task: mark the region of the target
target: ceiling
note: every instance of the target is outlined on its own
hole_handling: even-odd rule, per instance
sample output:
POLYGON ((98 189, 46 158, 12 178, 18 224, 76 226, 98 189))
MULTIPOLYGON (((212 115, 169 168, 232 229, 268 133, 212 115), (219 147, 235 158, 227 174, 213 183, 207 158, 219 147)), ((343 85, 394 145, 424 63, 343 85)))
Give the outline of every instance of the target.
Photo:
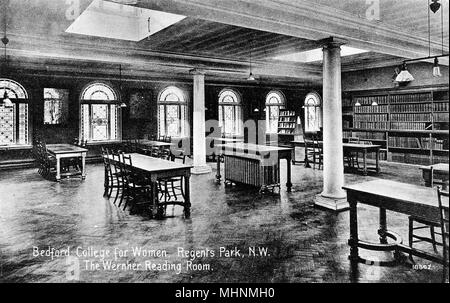
MULTIPOLYGON (((363 49, 367 52, 342 58, 342 71, 350 71, 377 67, 398 65, 403 59, 428 55, 428 31, 427 0, 379 0, 380 5, 375 11, 362 0, 346 0, 342 1, 322 0, 307 1, 299 0, 262 0, 258 1, 242 0, 221 1, 217 0, 124 0, 137 9, 152 9, 186 16, 170 26, 164 27, 148 36, 140 34, 143 39, 115 39, 108 36, 77 34, 69 30, 94 3, 90 0, 79 0, 79 5, 73 6, 78 1, 56 1, 50 0, 28 1, 10 0, 4 2, 8 13, 6 20, 9 40, 8 55, 19 64, 31 66, 37 70, 55 68, 62 73, 71 71, 86 72, 95 67, 101 67, 108 73, 106 65, 123 64, 125 75, 137 74, 152 77, 162 73, 168 77, 190 78, 189 69, 200 68, 206 71, 208 79, 220 81, 244 81, 252 62, 253 73, 266 82, 311 86, 321 84, 322 74, 321 62, 304 63, 278 60, 274 57, 321 48, 332 35, 347 45, 363 49)), ((440 12, 444 12, 444 51, 448 53, 448 0, 441 1, 446 9, 430 16, 432 54, 441 53, 441 33, 440 12)), ((115 0, 97 4, 99 11, 115 0)), ((121 27, 116 25, 115 32, 119 31, 121 27)))

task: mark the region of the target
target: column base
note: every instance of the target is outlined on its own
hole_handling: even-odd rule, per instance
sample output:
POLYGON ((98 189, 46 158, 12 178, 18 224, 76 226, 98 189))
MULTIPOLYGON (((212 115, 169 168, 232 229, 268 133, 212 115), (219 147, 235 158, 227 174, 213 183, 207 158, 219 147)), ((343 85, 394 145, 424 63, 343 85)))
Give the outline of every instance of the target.
POLYGON ((344 211, 349 209, 349 203, 348 203, 346 198, 333 198, 325 197, 320 194, 318 194, 317 196, 316 194, 314 205, 320 207, 335 211, 336 212, 344 211))
POLYGON ((210 166, 206 165, 201 165, 203 166, 195 166, 191 169, 191 173, 195 175, 203 174, 207 174, 212 172, 212 168, 210 166))

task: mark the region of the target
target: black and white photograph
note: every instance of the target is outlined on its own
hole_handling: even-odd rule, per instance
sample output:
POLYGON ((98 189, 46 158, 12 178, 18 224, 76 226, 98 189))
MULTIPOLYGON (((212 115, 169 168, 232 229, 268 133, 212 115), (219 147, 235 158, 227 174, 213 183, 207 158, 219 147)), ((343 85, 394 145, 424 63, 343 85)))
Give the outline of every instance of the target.
POLYGON ((282 284, 294 289, 300 284, 449 284, 449 0, 1 0, 0 18, 0 284, 59 284, 138 283, 170 285, 166 301, 224 302, 251 299, 255 302, 280 302, 282 284))

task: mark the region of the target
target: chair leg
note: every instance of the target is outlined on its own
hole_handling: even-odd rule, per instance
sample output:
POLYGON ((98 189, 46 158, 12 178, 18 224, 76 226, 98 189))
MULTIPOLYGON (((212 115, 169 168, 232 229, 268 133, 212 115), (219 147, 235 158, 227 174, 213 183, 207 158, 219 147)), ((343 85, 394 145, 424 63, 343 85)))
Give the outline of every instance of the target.
MULTIPOLYGON (((409 245, 412 250, 413 247, 413 231, 414 223, 412 218, 409 218, 409 231, 408 235, 409 245)), ((409 254, 409 258, 413 263, 413 257, 411 253, 409 254)))
POLYGON ((430 233, 432 241, 432 245, 435 252, 437 252, 437 248, 435 234, 434 227, 432 226, 430 226, 430 233))

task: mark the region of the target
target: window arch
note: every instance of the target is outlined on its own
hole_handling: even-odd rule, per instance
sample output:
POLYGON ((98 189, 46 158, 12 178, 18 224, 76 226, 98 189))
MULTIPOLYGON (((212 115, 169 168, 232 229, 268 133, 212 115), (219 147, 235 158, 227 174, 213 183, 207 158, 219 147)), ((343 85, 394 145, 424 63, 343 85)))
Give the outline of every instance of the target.
POLYGON ((186 125, 187 119, 187 114, 186 97, 182 90, 174 86, 169 86, 160 92, 158 99, 158 132, 160 136, 181 137, 187 136, 187 129, 186 125))
POLYGON ((242 128, 243 130, 242 121, 242 113, 241 100, 239 94, 233 90, 229 89, 223 89, 219 94, 219 126, 221 129, 221 134, 224 136, 229 136, 242 135, 242 128))
POLYGON ((29 124, 28 101, 28 96, 27 92, 23 86, 17 82, 9 79, 0 78, 0 96, 1 100, 0 105, 0 145, 25 145, 29 144, 29 124), (4 102, 5 96, 12 101, 12 106, 10 106, 4 102))
POLYGON ((284 108, 285 104, 285 97, 281 92, 277 91, 272 91, 267 94, 266 99, 266 133, 278 133, 278 122, 280 110, 284 108))
POLYGON ((304 104, 305 114, 305 132, 315 132, 320 131, 320 127, 322 126, 321 100, 321 98, 317 93, 313 92, 308 94, 305 98, 304 104))
POLYGON ((105 83, 99 82, 95 82, 86 86, 81 93, 81 128, 80 126, 82 140, 95 141, 110 141, 119 140, 121 136, 120 121, 120 116, 119 97, 113 88, 105 83))

